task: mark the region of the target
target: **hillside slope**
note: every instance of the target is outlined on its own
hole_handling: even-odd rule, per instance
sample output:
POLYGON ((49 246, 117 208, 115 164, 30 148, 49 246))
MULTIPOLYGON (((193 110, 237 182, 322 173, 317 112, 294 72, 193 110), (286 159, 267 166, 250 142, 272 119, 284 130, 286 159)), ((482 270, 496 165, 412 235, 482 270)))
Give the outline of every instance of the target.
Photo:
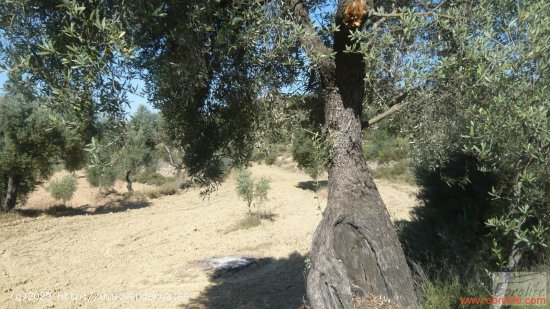
MULTIPOLYGON (((263 220, 261 226, 229 232, 238 220, 243 218, 247 211, 245 204, 235 194, 235 183, 231 177, 211 196, 203 200, 196 189, 109 212, 92 215, 42 216, 0 224, 0 308, 52 307, 117 308, 175 307, 200 308, 231 308, 237 306, 247 308, 290 308, 300 306, 305 292, 303 272, 312 235, 321 218, 314 192, 308 189, 310 185, 308 176, 299 172, 290 172, 277 167, 255 166, 251 169, 256 176, 269 176, 272 181, 268 202, 262 207, 276 215, 273 221, 263 220), (245 269, 235 272, 212 271, 206 264, 205 259, 224 256, 255 257, 254 263, 245 269)), ((381 181, 378 186, 392 216, 398 219, 407 219, 409 209, 414 205, 413 187, 381 181)), ((326 188, 320 195, 322 205, 326 204, 326 188)), ((31 196, 30 200, 36 202, 36 197, 31 196)), ((81 196, 89 193, 78 191, 81 196)))

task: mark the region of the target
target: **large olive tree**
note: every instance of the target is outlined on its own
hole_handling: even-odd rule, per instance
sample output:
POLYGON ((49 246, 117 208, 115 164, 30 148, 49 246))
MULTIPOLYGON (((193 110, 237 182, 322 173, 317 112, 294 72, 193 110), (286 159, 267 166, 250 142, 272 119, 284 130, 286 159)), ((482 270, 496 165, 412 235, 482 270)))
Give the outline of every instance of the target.
POLYGON ((0 99, 0 211, 11 211, 15 208, 18 201, 22 199, 43 180, 52 174, 54 164, 59 157, 64 144, 64 140, 62 132, 54 126, 50 119, 51 113, 37 101, 27 99, 22 94, 9 94, 4 98, 0 99))
MULTIPOLYGON (((550 202, 549 180, 550 136, 550 57, 548 39, 550 32, 550 5, 544 0, 525 1, 485 0, 478 3, 457 2, 456 6, 467 16, 458 23, 444 26, 439 46, 449 46, 432 54, 435 60, 426 76, 431 82, 428 88, 417 96, 414 105, 418 112, 412 115, 409 131, 415 140, 414 151, 417 165, 433 170, 448 170, 454 156, 468 156, 478 171, 467 171, 462 175, 443 174, 453 186, 468 184, 472 175, 492 179, 492 188, 483 193, 485 198, 471 203, 480 203, 475 211, 481 215, 473 221, 482 221, 481 225, 471 224, 471 230, 480 235, 477 242, 492 243, 491 253, 496 265, 487 265, 491 270, 513 271, 521 265, 523 258, 527 257, 523 267, 540 260, 549 244, 550 219, 548 215, 550 202)), ((504 283, 506 278, 499 278, 504 283)))
MULTIPOLYGON (((46 2, 30 1, 9 1, 0 10, 10 16, 3 21, 9 43, 5 51, 14 74, 37 83, 39 90, 52 96, 52 105, 71 115, 77 114, 82 122, 96 111, 117 114, 123 101, 124 55, 136 56, 134 63, 148 83, 150 98, 161 110, 181 141, 188 172, 206 182, 219 176, 221 157, 230 157, 236 165, 246 164, 250 157, 259 112, 257 100, 274 90, 300 88, 300 81, 309 78, 310 90, 318 93, 325 111, 325 133, 330 144, 328 205, 314 238, 311 254, 312 265, 308 277, 308 297, 314 308, 351 307, 353 296, 380 295, 390 298, 398 305, 416 307, 412 277, 392 224, 362 154, 362 129, 370 123, 362 117, 364 104, 401 105, 410 85, 384 70, 400 63, 391 60, 400 57, 390 49, 415 42, 413 36, 402 36, 403 44, 392 44, 385 23, 395 26, 400 18, 415 13, 383 13, 392 7, 383 2, 340 0, 337 4, 321 1, 208 1, 149 1, 142 3, 101 0, 46 2), (370 68, 366 60, 368 52, 372 54, 370 68)), ((403 2, 423 12, 431 8, 403 2)))

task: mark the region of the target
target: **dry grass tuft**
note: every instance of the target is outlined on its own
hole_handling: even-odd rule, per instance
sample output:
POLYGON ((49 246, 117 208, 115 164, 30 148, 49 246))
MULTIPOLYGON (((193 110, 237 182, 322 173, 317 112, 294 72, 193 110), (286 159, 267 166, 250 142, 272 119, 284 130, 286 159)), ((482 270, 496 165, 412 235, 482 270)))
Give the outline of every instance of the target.
POLYGON ((170 195, 174 195, 178 193, 179 192, 179 188, 177 184, 173 183, 169 184, 165 184, 157 188, 146 191, 143 193, 147 198, 151 199, 155 199, 163 196, 170 195))
POLYGON ((25 218, 16 212, 0 212, 0 224, 6 223, 22 219, 25 218))
POLYGON ((238 221, 225 232, 227 233, 234 232, 234 231, 250 229, 260 225, 262 220, 267 220, 273 222, 277 216, 277 215, 269 211, 262 211, 260 212, 255 212, 247 214, 246 217, 238 221))
POLYGON ((252 215, 248 215, 244 218, 235 223, 235 225, 231 227, 228 231, 229 232, 233 232, 233 231, 249 229, 257 226, 261 225, 261 221, 260 217, 254 214, 250 214, 252 215))

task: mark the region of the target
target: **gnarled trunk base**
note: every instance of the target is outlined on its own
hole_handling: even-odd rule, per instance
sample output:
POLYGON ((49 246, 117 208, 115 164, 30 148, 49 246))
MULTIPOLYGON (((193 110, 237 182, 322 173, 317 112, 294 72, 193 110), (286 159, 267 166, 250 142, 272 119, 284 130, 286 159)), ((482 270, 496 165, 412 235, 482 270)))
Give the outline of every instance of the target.
POLYGON ((367 179, 360 184, 349 184, 349 188, 364 188, 358 199, 349 195, 350 191, 340 185, 328 189, 337 191, 330 194, 335 197, 330 200, 322 221, 315 234, 311 253, 312 267, 308 275, 307 286, 308 299, 313 308, 353 308, 352 300, 354 296, 361 297, 372 295, 386 297, 398 306, 406 308, 416 307, 417 301, 412 277, 394 228, 384 205, 370 176, 367 175, 367 179))

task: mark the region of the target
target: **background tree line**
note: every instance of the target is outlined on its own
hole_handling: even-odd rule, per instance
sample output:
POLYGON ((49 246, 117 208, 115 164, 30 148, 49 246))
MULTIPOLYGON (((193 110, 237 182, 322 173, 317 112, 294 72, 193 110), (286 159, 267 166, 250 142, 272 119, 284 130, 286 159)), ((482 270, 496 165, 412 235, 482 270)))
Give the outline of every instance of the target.
POLYGON ((126 181, 128 190, 133 192, 132 181, 151 184, 156 184, 163 181, 164 177, 156 173, 159 160, 168 160, 168 151, 177 151, 177 147, 171 145, 171 149, 164 145, 172 142, 165 139, 166 135, 161 116, 141 106, 128 121, 114 123, 109 118, 99 118, 94 121, 92 139, 87 146, 77 149, 77 154, 73 153, 75 136, 59 122, 58 116, 50 110, 38 99, 32 100, 19 93, 9 91, 0 102, 2 125, 0 129, 0 172, 2 182, 0 200, 3 211, 13 211, 17 203, 24 203, 27 195, 51 176, 53 172, 62 168, 73 173, 83 168, 88 182, 93 186, 106 190, 110 189, 117 179, 126 181))

